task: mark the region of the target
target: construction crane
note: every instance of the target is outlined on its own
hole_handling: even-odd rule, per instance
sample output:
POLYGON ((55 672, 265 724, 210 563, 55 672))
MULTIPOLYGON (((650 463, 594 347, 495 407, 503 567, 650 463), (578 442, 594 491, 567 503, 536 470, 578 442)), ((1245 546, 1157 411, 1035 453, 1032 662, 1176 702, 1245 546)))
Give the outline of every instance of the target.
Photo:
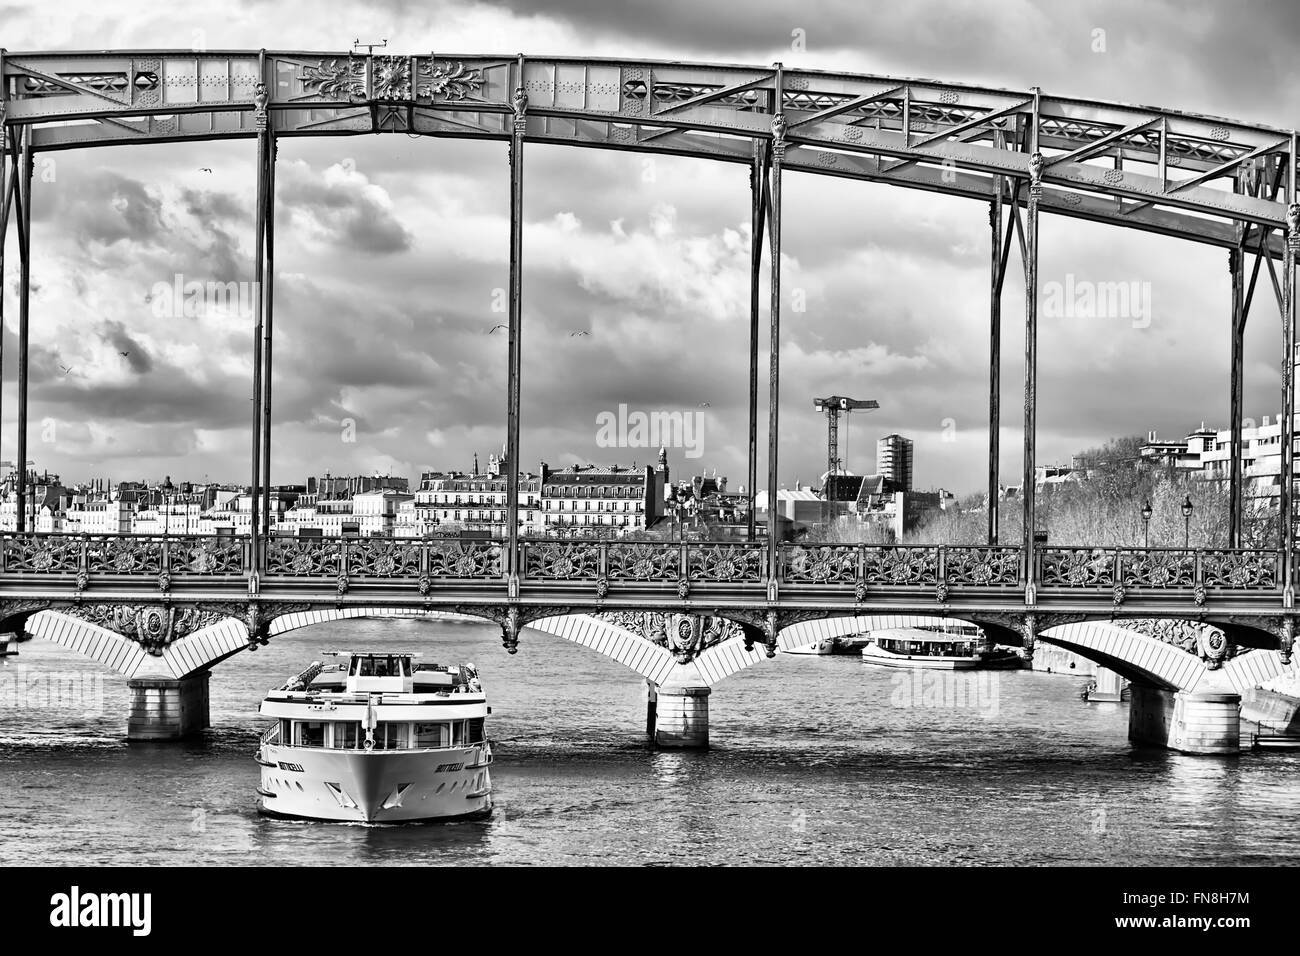
POLYGON ((874 400, 858 400, 840 396, 833 396, 825 398, 814 398, 814 407, 826 414, 828 425, 828 474, 826 482, 826 501, 835 501, 835 483, 832 479, 839 469, 838 442, 838 433, 839 417, 841 413, 859 409, 879 409, 879 403, 874 400))

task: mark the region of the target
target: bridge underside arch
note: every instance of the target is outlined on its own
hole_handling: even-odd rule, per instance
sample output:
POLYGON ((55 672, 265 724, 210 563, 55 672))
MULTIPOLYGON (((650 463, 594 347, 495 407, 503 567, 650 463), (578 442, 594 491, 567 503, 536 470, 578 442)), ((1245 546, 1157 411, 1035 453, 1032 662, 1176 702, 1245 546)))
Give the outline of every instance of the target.
POLYGON ((325 608, 287 613, 273 619, 267 626, 267 637, 274 637, 294 630, 334 621, 358 619, 411 618, 454 621, 469 618, 492 624, 492 619, 468 613, 432 610, 426 611, 414 611, 410 608, 392 607, 343 607, 339 608, 325 608))
POLYGON ((139 641, 71 615, 55 610, 44 610, 31 615, 26 626, 27 633, 75 651, 101 663, 128 678, 145 677, 183 678, 204 670, 249 646, 248 631, 243 622, 233 618, 226 618, 172 642, 154 653, 139 641))
POLYGON ((1200 682, 1206 672, 1204 664, 1198 656, 1149 636, 1111 623, 1095 621, 1059 625, 1048 628, 1038 634, 1039 640, 1068 650, 1114 671, 1127 679, 1174 691, 1190 690, 1200 682))

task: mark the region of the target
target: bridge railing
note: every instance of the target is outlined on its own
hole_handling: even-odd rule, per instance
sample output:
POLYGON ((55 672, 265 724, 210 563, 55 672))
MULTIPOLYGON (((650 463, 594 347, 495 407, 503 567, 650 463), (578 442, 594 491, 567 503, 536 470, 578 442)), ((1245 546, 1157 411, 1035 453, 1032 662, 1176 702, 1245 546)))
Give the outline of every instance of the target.
POLYGON ((522 576, 525 581, 568 582, 605 582, 608 586, 692 583, 731 584, 762 584, 767 578, 766 544, 749 542, 643 541, 620 539, 530 539, 520 543, 522 576))
MULTIPOLYGON (((173 583, 217 583, 247 576, 253 566, 250 540, 226 535, 176 535, 8 533, 0 535, 0 573, 17 578, 48 580, 75 579, 79 587, 150 579, 165 588, 173 583)), ((589 584, 600 590, 700 587, 718 591, 764 586, 769 576, 767 545, 761 542, 565 539, 522 539, 519 565, 522 582, 578 588, 589 584)), ((780 545, 776 577, 788 590, 827 593, 933 589, 941 596, 951 591, 1010 591, 1022 586, 1025 578, 1021 549, 1012 546, 888 545, 800 542, 780 545)), ((453 586, 502 581, 506 571, 506 543, 500 539, 470 538, 302 537, 276 536, 259 542, 262 577, 274 581, 337 580, 340 585, 416 581, 423 591, 443 583, 453 586)), ((1238 594, 1277 591, 1282 587, 1280 551, 1240 549, 1114 548, 1042 546, 1035 552, 1038 588, 1079 594, 1104 592, 1238 594)))
POLYGON ((884 587, 940 587, 1014 588, 1023 580, 1020 549, 1012 546, 950 546, 942 545, 886 546, 851 544, 798 543, 782 545, 780 581, 793 585, 865 587, 869 589, 884 587))
POLYGON ((9 533, 0 537, 0 571, 9 574, 54 575, 118 578, 134 576, 179 576, 224 577, 245 575, 251 567, 249 540, 225 536, 107 534, 72 535, 64 534, 23 534, 9 533))
POLYGON ((1041 587, 1114 591, 1118 588, 1128 591, 1170 590, 1203 591, 1265 591, 1278 589, 1282 582, 1282 552, 1274 550, 1219 549, 1044 547, 1036 552, 1038 567, 1037 579, 1041 587))
POLYGON ((263 575, 269 578, 325 578, 343 580, 499 580, 504 573, 503 542, 495 539, 413 538, 358 537, 322 538, 278 536, 263 541, 263 575))

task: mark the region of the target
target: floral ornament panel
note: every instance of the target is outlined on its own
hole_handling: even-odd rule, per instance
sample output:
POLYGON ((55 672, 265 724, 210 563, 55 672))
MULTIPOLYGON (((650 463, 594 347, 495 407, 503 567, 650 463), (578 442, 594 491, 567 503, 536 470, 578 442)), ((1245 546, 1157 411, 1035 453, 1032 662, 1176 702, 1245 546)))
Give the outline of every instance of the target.
POLYGON ((266 573, 299 576, 324 576, 335 577, 341 572, 343 543, 337 541, 302 539, 271 539, 267 543, 266 573))
POLYGON ((750 547, 743 545, 697 545, 689 548, 687 557, 689 577, 694 581, 735 582, 756 582, 764 579, 765 547, 750 547))
POLYGON ((1115 552, 1100 549, 1074 548, 1070 549, 1048 549, 1040 552, 1041 585, 1086 588, 1112 588, 1115 584, 1115 552))
POLYGON ((600 562, 600 545, 593 543, 580 542, 570 543, 544 543, 528 542, 525 546, 525 573, 528 578, 556 580, 594 580, 599 576, 600 562))
POLYGON ((23 538, 14 537, 4 539, 4 569, 8 572, 31 572, 52 574, 67 573, 75 574, 79 570, 82 542, 58 537, 23 538))
POLYGON ((1018 583, 1020 567, 1019 549, 1010 547, 945 548, 946 582, 951 585, 996 586, 1013 586, 1018 583))
POLYGON ((502 550, 500 544, 495 542, 430 542, 429 547, 429 575, 433 578, 496 578, 502 575, 502 550))
POLYGON ((419 543, 405 542, 398 539, 370 538, 348 544, 348 574, 359 577, 395 578, 418 577, 420 573, 420 547, 419 543))
POLYGON ((92 574, 142 574, 157 575, 162 569, 163 542, 159 540, 106 537, 88 541, 86 550, 88 571, 92 574))
POLYGON ((1279 553, 1270 551, 1209 551, 1203 553, 1202 560, 1203 583, 1207 587, 1247 590, 1252 589, 1276 589, 1279 578, 1279 553))
POLYGON ((932 585, 938 583, 938 547, 867 547, 863 551, 864 579, 868 585, 932 585))
POLYGON ((1124 586, 1132 588, 1191 588, 1195 583, 1195 553, 1184 551, 1155 551, 1133 550, 1120 552, 1124 586))
POLYGON ((192 540, 182 539, 168 541, 169 566, 172 574, 192 574, 207 575, 237 574, 245 572, 244 544, 230 539, 212 538, 192 540))
POLYGON ((857 580, 858 548, 852 545, 829 545, 808 547, 798 546, 783 548, 783 577, 785 581, 818 584, 852 584, 857 580))
POLYGON ((608 546, 607 559, 608 578, 612 580, 654 581, 676 581, 679 575, 680 550, 678 545, 662 543, 612 543, 608 546))

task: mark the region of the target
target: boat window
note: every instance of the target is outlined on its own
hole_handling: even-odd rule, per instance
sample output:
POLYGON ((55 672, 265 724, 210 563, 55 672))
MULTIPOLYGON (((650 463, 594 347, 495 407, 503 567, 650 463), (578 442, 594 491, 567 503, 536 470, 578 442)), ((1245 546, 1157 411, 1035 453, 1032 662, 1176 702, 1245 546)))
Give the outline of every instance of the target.
POLYGON ((468 721, 468 743, 474 743, 482 742, 484 739, 484 730, 485 718, 473 718, 468 721))
POLYGON ((317 721, 294 721, 295 733, 294 745, 304 747, 325 747, 325 722, 317 721))
POLYGON ((404 749, 408 748, 409 724, 405 723, 380 722, 375 731, 375 745, 377 749, 404 749))
POLYGON ((361 738, 361 727, 360 722, 354 721, 352 722, 333 722, 332 727, 332 738, 331 747, 335 749, 355 749, 359 746, 361 738))
POLYGON ((445 747, 449 745, 450 735, 450 725, 444 721, 434 723, 418 723, 414 724, 415 747, 424 749, 445 747))
POLYGON ((406 668, 407 662, 404 657, 391 655, 368 655, 359 659, 359 670, 356 676, 367 677, 389 677, 408 676, 406 668))
POLYGON ((452 746, 460 746, 465 743, 466 733, 466 721, 456 721, 452 723, 453 731, 453 735, 452 746))

